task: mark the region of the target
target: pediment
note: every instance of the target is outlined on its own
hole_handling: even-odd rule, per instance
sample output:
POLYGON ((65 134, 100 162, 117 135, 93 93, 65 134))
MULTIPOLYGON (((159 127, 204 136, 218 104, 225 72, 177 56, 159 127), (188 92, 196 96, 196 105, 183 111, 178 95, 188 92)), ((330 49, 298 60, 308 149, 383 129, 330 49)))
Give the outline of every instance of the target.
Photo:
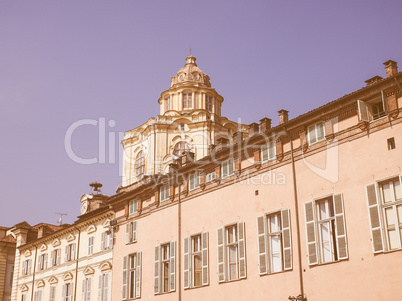
POLYGON ((75 240, 75 236, 71 233, 67 236, 67 241, 70 242, 74 240, 75 240))
POLYGON ((58 279, 54 276, 53 276, 47 281, 51 284, 57 284, 58 283, 58 279))
POLYGON ((56 247, 60 245, 61 243, 59 239, 57 238, 53 241, 52 246, 55 247, 56 247))
POLYGON ((29 289, 29 287, 25 284, 23 284, 20 288, 21 291, 24 292, 28 291, 29 289))
POLYGON ((103 221, 102 226, 105 227, 110 227, 110 219, 105 219, 107 220, 103 221))
POLYGON ((31 255, 31 251, 29 250, 27 250, 24 254, 25 257, 30 257, 31 255))
POLYGON ((41 250, 42 252, 46 250, 47 250, 48 246, 46 244, 42 244, 40 248, 40 252, 41 250))
POLYGON ((73 274, 70 272, 66 273, 63 277, 64 282, 65 281, 69 281, 73 279, 73 274))
POLYGON ((96 272, 95 271, 92 267, 88 266, 84 269, 84 272, 83 270, 84 275, 89 276, 87 275, 92 275, 96 272))
POLYGON ((112 269, 112 264, 110 262, 106 261, 102 263, 101 262, 99 269, 103 272, 108 271, 112 269))
POLYGON ((92 225, 88 227, 87 232, 89 234, 96 232, 97 229, 95 225, 92 225))
POLYGON ((40 280, 36 282, 36 284, 37 288, 41 288, 45 286, 45 282, 42 280, 40 280))

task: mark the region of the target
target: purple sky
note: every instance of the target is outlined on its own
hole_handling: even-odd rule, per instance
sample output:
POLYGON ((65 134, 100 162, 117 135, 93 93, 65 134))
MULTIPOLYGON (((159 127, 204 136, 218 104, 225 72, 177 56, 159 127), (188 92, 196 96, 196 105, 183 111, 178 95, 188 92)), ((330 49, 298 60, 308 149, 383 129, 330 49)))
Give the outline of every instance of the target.
MULTIPOLYGON (((118 163, 109 163, 86 165, 76 163, 65 153, 64 138, 67 130, 74 122, 84 119, 115 121, 115 127, 106 127, 106 134, 115 133, 115 150, 119 148, 118 133, 135 128, 160 112, 157 101, 161 92, 169 88, 171 78, 183 65, 191 47, 199 67, 210 76, 212 85, 225 99, 222 110, 223 115, 233 120, 240 118, 243 123, 257 122, 263 117, 273 118, 273 126, 278 123, 277 110, 288 109, 292 118, 365 86, 364 81, 376 75, 386 77, 382 63, 390 59, 397 61, 402 69, 401 1, 189 1, 102 0, 36 1, 1 0, 0 5, 0 121, 1 131, 0 166, 0 225, 11 226, 24 220, 33 225, 40 222, 57 223, 58 217, 55 212, 68 213, 63 222, 72 223, 79 214, 81 196, 89 191, 88 183, 95 180, 104 184, 103 193, 113 194, 121 181, 118 163)), ((84 158, 96 157, 98 153, 98 127, 87 125, 79 128, 74 132, 72 146, 75 153, 84 158)))

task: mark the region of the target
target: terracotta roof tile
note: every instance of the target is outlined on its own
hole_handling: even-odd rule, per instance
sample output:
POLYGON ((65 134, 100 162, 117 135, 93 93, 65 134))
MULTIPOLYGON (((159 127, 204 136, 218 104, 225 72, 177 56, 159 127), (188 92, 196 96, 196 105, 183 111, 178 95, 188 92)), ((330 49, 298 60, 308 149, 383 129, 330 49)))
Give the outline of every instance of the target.
POLYGON ((16 243, 16 241, 12 235, 10 234, 6 236, 1 239, 0 242, 3 242, 16 243))

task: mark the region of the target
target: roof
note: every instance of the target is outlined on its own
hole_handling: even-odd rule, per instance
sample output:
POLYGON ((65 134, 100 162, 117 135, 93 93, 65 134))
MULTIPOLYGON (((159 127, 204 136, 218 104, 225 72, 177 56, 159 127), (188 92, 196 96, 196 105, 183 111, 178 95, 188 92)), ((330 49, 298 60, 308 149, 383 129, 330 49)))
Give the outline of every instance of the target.
POLYGON ((15 241, 14 237, 10 234, 6 236, 1 239, 0 238, 0 242, 15 243, 16 243, 16 239, 15 241))
POLYGON ((62 225, 60 226, 55 225, 46 223, 40 223, 38 224, 33 226, 32 229, 35 230, 40 229, 38 228, 42 226, 46 226, 48 227, 53 231, 57 231, 66 227, 62 225))

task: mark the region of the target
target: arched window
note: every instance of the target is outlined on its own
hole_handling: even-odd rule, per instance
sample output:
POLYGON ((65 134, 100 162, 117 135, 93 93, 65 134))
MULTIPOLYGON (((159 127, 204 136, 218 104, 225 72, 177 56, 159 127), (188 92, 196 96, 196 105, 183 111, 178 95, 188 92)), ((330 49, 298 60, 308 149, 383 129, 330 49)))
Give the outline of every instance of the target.
POLYGON ((213 107, 213 100, 212 96, 208 95, 206 95, 206 106, 205 106, 207 111, 211 111, 212 113, 213 107))
POLYGON ((192 109, 192 93, 183 93, 183 110, 190 109, 192 109))
POLYGON ((165 111, 171 110, 170 109, 170 99, 168 95, 166 98, 165 96, 165 111))
POLYGON ((134 165, 135 170, 135 174, 137 177, 143 175, 145 171, 145 163, 144 152, 142 151, 140 151, 137 155, 135 162, 135 167, 134 165))
POLYGON ((185 151, 189 151, 190 149, 188 142, 182 141, 175 145, 173 154, 178 157, 180 157, 185 151))

